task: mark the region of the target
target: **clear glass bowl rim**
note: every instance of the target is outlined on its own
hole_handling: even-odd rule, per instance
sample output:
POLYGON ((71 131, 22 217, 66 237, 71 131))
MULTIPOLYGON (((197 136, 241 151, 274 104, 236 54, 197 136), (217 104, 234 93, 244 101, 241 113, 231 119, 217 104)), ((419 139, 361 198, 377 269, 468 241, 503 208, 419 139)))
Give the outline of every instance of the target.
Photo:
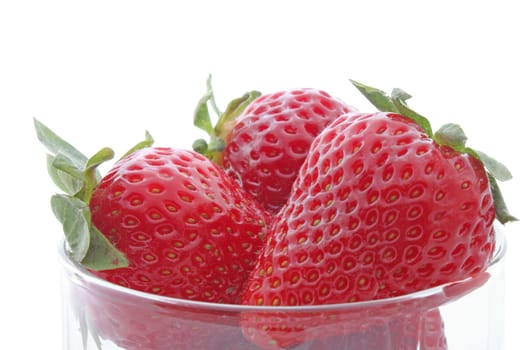
MULTIPOLYGON (((442 293, 448 286, 467 283, 477 277, 475 276, 469 277, 462 280, 454 281, 427 289, 395 297, 360 302, 316 305, 292 306, 261 306, 234 304, 224 304, 190 300, 153 294, 132 289, 112 283, 95 276, 78 263, 71 260, 67 253, 65 239, 59 243, 59 257, 62 266, 69 275, 68 279, 75 279, 76 283, 93 285, 132 297, 144 299, 148 301, 193 309, 201 311, 233 313, 246 312, 317 312, 342 311, 347 310, 379 307, 394 303, 400 303, 425 298, 442 293)), ((507 249, 507 242, 501 225, 495 222, 496 240, 496 246, 494 254, 486 271, 490 271, 498 265, 504 259, 507 249)))

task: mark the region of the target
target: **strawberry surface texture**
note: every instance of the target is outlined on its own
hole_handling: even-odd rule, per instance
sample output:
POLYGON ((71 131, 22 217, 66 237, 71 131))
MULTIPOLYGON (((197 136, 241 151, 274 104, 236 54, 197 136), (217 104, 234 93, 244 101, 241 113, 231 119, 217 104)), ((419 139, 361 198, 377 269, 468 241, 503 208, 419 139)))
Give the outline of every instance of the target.
POLYGON ((481 162, 469 155, 458 153, 449 147, 436 144, 416 123, 406 117, 392 113, 347 114, 338 118, 316 138, 293 186, 290 198, 273 222, 263 251, 252 274, 242 302, 254 305, 305 305, 362 301, 401 295, 471 276, 483 270, 488 264, 495 245, 493 224, 495 213, 489 183, 481 162))
POLYGON ((339 99, 321 90, 308 88, 279 91, 258 97, 235 119, 233 128, 225 138, 225 148, 223 152, 223 166, 228 174, 239 182, 241 186, 270 212, 275 213, 287 200, 292 184, 296 177, 299 169, 307 155, 312 141, 329 123, 342 114, 358 110, 339 99))
POLYGON ((90 203, 93 224, 121 251, 125 253, 130 263, 128 267, 94 272, 99 276, 114 283, 138 290, 174 297, 211 302, 236 303, 245 281, 262 246, 266 220, 265 212, 253 201, 213 163, 203 156, 191 151, 166 148, 147 148, 135 152, 119 162, 102 180, 93 193, 90 203))

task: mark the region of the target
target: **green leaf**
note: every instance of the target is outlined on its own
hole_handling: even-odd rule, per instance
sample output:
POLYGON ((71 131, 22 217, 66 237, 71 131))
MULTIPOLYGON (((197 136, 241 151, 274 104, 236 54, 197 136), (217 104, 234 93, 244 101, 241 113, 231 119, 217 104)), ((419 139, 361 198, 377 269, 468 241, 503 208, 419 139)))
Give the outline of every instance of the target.
POLYGON ((411 119, 419 125, 425 132, 428 136, 432 138, 433 136, 431 125, 427 118, 416 112, 407 106, 406 100, 412 96, 398 88, 395 89, 393 89, 391 98, 393 103, 397 109, 398 113, 411 119))
POLYGON ((53 132, 47 127, 35 118, 34 119, 34 124, 37 136, 41 143, 50 151, 52 155, 56 155, 61 154, 70 159, 73 164, 79 169, 83 169, 87 161, 87 157, 70 144, 61 138, 53 132))
POLYGON ((141 149, 147 148, 152 146, 154 142, 154 139, 151 134, 147 131, 145 133, 145 140, 141 141, 135 145, 124 154, 120 159, 122 159, 135 152, 141 149))
POLYGON ((405 102, 409 99, 412 98, 412 95, 411 95, 407 92, 399 88, 394 88, 391 93, 391 98, 395 98, 405 102))
POLYGON ((71 259, 93 270, 104 270, 127 266, 128 262, 124 254, 117 250, 101 232, 92 225, 89 207, 84 201, 74 197, 60 194, 55 194, 51 200, 51 205, 54 213, 57 218, 62 224, 71 259))
POLYGON ((451 147, 460 152, 464 152, 466 144, 467 137, 462 128, 458 124, 452 123, 447 123, 442 126, 434 135, 434 140, 438 143, 442 145, 447 145, 451 147))
POLYGON ((512 179, 512 175, 508 168, 503 164, 495 159, 482 152, 476 149, 475 151, 481 161, 484 165, 488 172, 494 176, 497 180, 502 181, 507 181, 512 179))
POLYGON ((128 267, 129 263, 125 255, 113 246, 111 242, 92 224, 90 227, 90 236, 91 238, 89 250, 81 262, 85 267, 96 271, 105 270, 128 267))
POLYGON ((47 153, 47 167, 48 173, 52 180, 58 188, 67 194, 74 195, 82 189, 83 185, 83 179, 72 175, 68 172, 61 170, 54 165, 61 162, 60 160, 55 163, 56 157, 47 153))
POLYGON ((91 224, 90 220, 89 207, 82 201, 71 196, 59 194, 52 196, 51 201, 52 210, 60 223, 62 224, 63 229, 70 252, 70 257, 77 262, 81 262, 86 255, 90 244, 90 228, 91 224))
POLYGON ((210 73, 206 82, 207 90, 210 95, 209 101, 214 111, 218 116, 222 115, 222 113, 217 106, 215 99, 215 97, 212 86, 212 76, 210 73))
POLYGON ((227 106, 226 110, 220 117, 215 127, 215 135, 223 140, 227 135, 231 128, 228 124, 232 121, 236 119, 245 109, 248 105, 256 99, 261 96, 261 92, 253 90, 246 93, 242 96, 231 101, 227 106))
POLYGON ((208 102, 211 98, 213 96, 211 92, 208 91, 199 101, 197 105, 196 109, 194 113, 194 120, 193 122, 195 126, 204 131, 209 135, 213 135, 213 125, 210 116, 208 106, 208 102))
POLYGON ((492 194, 494 201, 494 205, 496 213, 497 220, 503 224, 514 221, 519 221, 515 216, 511 215, 507 207, 500 189, 496 179, 492 174, 488 173, 488 177, 492 194))
POLYGON ((79 169, 76 164, 73 163, 71 159, 64 155, 60 153, 54 157, 54 159, 52 163, 52 167, 65 173, 72 177, 74 179, 83 180, 83 168, 79 169))
POLYGON ((387 112, 397 112, 397 109, 391 99, 384 91, 365 85, 354 80, 350 79, 351 82, 368 100, 370 102, 380 111, 387 112))
MULTIPOLYGON (((114 151, 110 148, 106 147, 104 147, 95 154, 95 155, 88 159, 84 170, 87 171, 91 171, 95 169, 100 165, 105 162, 110 160, 113 159, 114 155, 114 151)), ((99 179, 99 176, 96 177, 99 179)))

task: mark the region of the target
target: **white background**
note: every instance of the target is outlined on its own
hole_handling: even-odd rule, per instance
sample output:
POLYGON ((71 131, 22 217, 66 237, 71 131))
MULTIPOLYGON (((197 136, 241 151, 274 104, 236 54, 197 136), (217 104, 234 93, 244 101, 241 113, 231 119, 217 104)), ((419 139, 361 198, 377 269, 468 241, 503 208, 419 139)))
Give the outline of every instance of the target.
MULTIPOLYGON (((232 98, 252 89, 268 92, 293 87, 318 87, 342 98, 364 111, 372 108, 348 83, 348 77, 389 91, 394 87, 401 87, 412 94, 411 106, 432 118, 434 126, 451 120, 461 123, 469 136, 469 144, 499 159, 512 170, 515 179, 503 186, 511 212, 523 219, 525 215, 521 199, 524 194, 523 133, 518 124, 525 117, 524 102, 525 57, 522 49, 525 26, 519 1, 442 1, 438 2, 408 1, 288 1, 127 1, 0 1, 0 108, 1 176, 0 285, 0 341, 2 349, 57 349, 61 348, 59 268, 55 252, 62 233, 49 208, 49 197, 55 190, 45 171, 45 150, 36 139, 31 118, 38 118, 89 156, 103 146, 111 146, 120 154, 142 138, 145 130, 150 130, 158 145, 190 147, 192 140, 203 135, 193 131, 191 118, 196 101, 203 94, 208 73, 213 73, 218 102, 223 106, 232 98)), ((522 350, 523 295, 524 235, 522 223, 508 225, 507 294, 507 350, 522 350)))

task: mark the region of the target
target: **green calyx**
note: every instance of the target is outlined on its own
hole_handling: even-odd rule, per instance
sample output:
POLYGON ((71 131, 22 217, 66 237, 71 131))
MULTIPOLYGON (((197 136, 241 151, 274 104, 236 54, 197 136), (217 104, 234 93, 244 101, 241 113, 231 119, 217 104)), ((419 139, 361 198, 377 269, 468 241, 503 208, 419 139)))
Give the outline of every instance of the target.
POLYGON ((497 219, 503 224, 509 222, 519 220, 510 213, 505 203, 497 181, 509 181, 512 177, 510 171, 501 163, 482 152, 466 146, 467 137, 462 129, 458 124, 450 123, 444 125, 434 133, 431 127, 429 120, 409 107, 405 101, 413 96, 398 88, 394 88, 390 96, 379 89, 362 84, 354 80, 350 80, 353 85, 380 111, 397 113, 405 116, 411 119, 419 125, 426 133, 430 137, 438 144, 448 146, 461 153, 466 153, 480 160, 484 166, 490 183, 491 192, 493 196, 497 219))
MULTIPOLYGON (((52 196, 51 203, 52 210, 56 217, 62 225, 70 256, 73 260, 92 270, 105 270, 124 267, 128 267, 128 261, 123 253, 116 249, 106 237, 92 224, 89 203, 92 194, 101 179, 98 168, 102 164, 114 158, 114 151, 109 148, 103 148, 90 158, 87 157, 70 144, 57 135, 46 126, 34 118, 34 126, 39 140, 48 149, 47 160, 47 167, 49 175, 58 188, 63 192, 52 196)), ((147 131, 145 140, 140 142, 129 150, 124 156, 142 148, 148 147, 153 144, 153 139, 147 131)))
POLYGON ((257 91, 251 91, 246 93, 240 97, 233 100, 228 104, 225 111, 221 112, 217 106, 211 82, 211 75, 208 76, 207 83, 207 91, 198 102, 194 115, 194 126, 206 132, 209 137, 209 142, 203 139, 199 139, 194 142, 192 146, 194 151, 204 155, 218 164, 222 164, 222 152, 225 146, 225 139, 233 126, 233 122, 244 110, 250 103, 262 94, 257 91), (209 105, 213 110, 218 118, 214 127, 211 119, 209 105))

